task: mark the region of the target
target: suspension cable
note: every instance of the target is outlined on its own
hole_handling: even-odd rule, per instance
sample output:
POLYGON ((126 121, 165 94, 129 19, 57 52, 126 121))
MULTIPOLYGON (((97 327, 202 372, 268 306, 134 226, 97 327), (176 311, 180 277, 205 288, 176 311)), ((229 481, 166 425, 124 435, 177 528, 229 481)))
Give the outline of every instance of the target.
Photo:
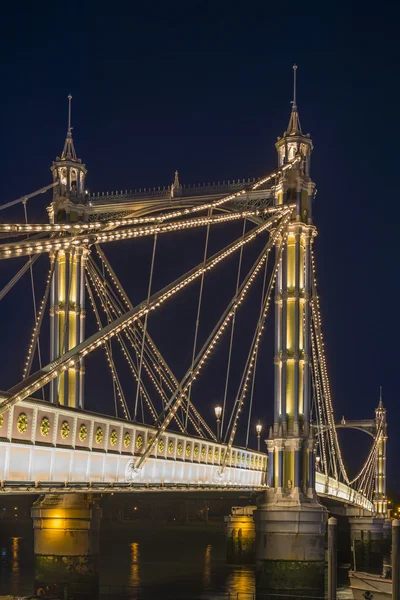
MULTIPOLYGON (((96 290, 98 287, 103 288, 107 301, 102 303, 103 310, 107 313, 109 319, 111 316, 110 310, 114 315, 118 316, 121 312, 120 308, 115 303, 115 299, 107 293, 109 288, 106 288, 104 282, 99 280, 95 267, 98 267, 93 260, 89 257, 88 266, 88 273, 94 283, 96 290)), ((117 333, 117 338, 120 344, 121 348, 136 382, 138 382, 138 365, 135 364, 121 335, 117 333)), ((149 395, 144 386, 142 380, 141 385, 141 392, 144 394, 145 400, 155 421, 158 422, 158 416, 152 403, 149 395)), ((129 329, 125 333, 129 342, 133 348, 138 358, 140 352, 140 340, 135 336, 131 337, 129 329)), ((143 360, 143 365, 148 375, 158 391, 158 385, 148 364, 146 357, 143 360)), ((184 431, 183 425, 178 420, 178 424, 182 432, 184 431)))
MULTIPOLYGON (((218 473, 221 478, 224 471, 233 445, 239 421, 241 411, 243 407, 248 384, 255 361, 264 328, 264 324, 268 313, 269 304, 275 281, 282 258, 284 249, 286 245, 289 221, 290 217, 286 220, 284 231, 279 242, 279 249, 277 254, 273 271, 269 283, 255 331, 246 363, 232 412, 230 422, 234 416, 225 455, 218 473)), ((230 425, 227 426, 229 431, 230 425)))
POLYGON ((27 262, 24 265, 17 273, 3 288, 0 292, 0 302, 25 273, 32 265, 36 262, 40 255, 38 254, 29 258, 27 262))
MULTIPOLYGON (((226 372, 224 394, 222 412, 221 421, 220 438, 223 439, 224 421, 225 417, 227 397, 228 391, 230 371, 231 361, 233 346, 234 333, 235 329, 236 313, 236 309, 235 307, 233 317, 231 323, 231 331, 226 372)), ((237 296, 239 287, 241 272, 242 260, 244 247, 242 246, 239 256, 238 264, 238 268, 236 282, 235 295, 237 296)), ((243 226, 242 235, 242 239, 244 238, 246 230, 246 219, 244 219, 243 226)))
MULTIPOLYGON (((196 320, 195 330, 193 343, 192 358, 192 368, 193 370, 196 353, 198 332, 200 320, 201 309, 203 292, 205 273, 203 270, 200 281, 200 285, 198 301, 196 320)), ((208 251, 208 247, 210 228, 210 224, 209 222, 206 232, 203 261, 203 265, 207 264, 206 263, 208 251)), ((192 388, 190 388, 188 394, 188 400, 186 409, 185 422, 185 431, 187 431, 188 418, 189 412, 189 408, 192 388)), ((210 208, 208 213, 208 217, 211 218, 212 208, 210 208)))
MULTIPOLYGON (((254 367, 252 381, 251 392, 250 396, 249 409, 245 447, 248 448, 249 439, 250 425, 252 413, 253 400, 255 384, 257 368, 258 360, 258 346, 255 354, 254 367)), ((262 308, 264 301, 264 296, 265 292, 266 282, 268 263, 268 255, 265 262, 263 283, 261 295, 260 312, 261 313, 262 308)))
POLYGON ((15 205, 22 202, 26 202, 28 199, 40 194, 44 193, 49 190, 59 185, 59 182, 57 181, 32 193, 23 196, 13 201, 0 205, 0 211, 15 205))
MULTIPOLYGON (((33 264, 30 260, 29 270, 30 268, 30 275, 32 296, 34 316, 34 321, 36 325, 38 319, 36 303, 36 299, 34 279, 33 272, 33 264)), ((39 336, 36 341, 38 356, 39 368, 42 369, 42 364, 40 342, 39 336)), ((25 221, 25 224, 28 225, 27 204, 27 197, 22 201, 23 205, 25 221)), ((45 401, 44 389, 42 387, 42 397, 45 401)), ((29 256, 29 260, 33 257, 29 256)), ((27 235, 27 239, 30 237, 27 235)))
POLYGON ((23 379, 30 375, 31 370, 36 347, 36 345, 38 342, 45 311, 49 296, 53 274, 55 269, 55 260, 53 259, 50 267, 46 283, 46 286, 43 298, 42 299, 32 335, 31 343, 30 344, 26 361, 23 371, 23 379))
MULTIPOLYGON (((172 393, 177 389, 179 385, 178 381, 152 339, 148 331, 145 332, 146 344, 145 348, 155 372, 159 371, 160 379, 164 381, 167 387, 172 393), (162 368, 160 371, 160 364, 162 368)), ((112 267, 100 246, 96 244, 96 249, 99 256, 106 268, 123 302, 128 309, 132 309, 133 306, 129 299, 112 267)), ((211 438, 215 441, 216 437, 214 433, 200 414, 195 407, 191 399, 189 403, 196 421, 189 414, 189 418, 194 428, 201 437, 205 437, 203 432, 199 427, 203 427, 211 438)), ((143 331, 143 325, 140 319, 128 329, 125 333, 131 344, 135 348, 132 336, 141 343, 139 330, 143 331)), ((164 408, 167 401, 166 393, 157 385, 156 381, 151 372, 146 369, 150 378, 162 397, 164 408)), ((124 311, 113 291, 109 285, 108 289, 112 290, 113 296, 115 297, 117 309, 115 315, 122 315, 124 311)), ((183 432, 183 426, 180 422, 177 414, 174 417, 183 432)), ((93 261, 94 268, 97 264, 93 261)))
MULTIPOLYGON (((105 353, 111 372, 113 382, 116 417, 118 417, 118 412, 116 400, 117 393, 123 409, 125 418, 130 420, 130 415, 126 400, 118 374, 116 370, 112 354, 111 341, 109 341, 104 346, 105 353)), ((85 282, 89 297, 99 330, 103 327, 101 320, 95 301, 88 277, 85 273, 85 282)))
MULTIPOLYGON (((110 308, 115 313, 109 296, 103 282, 99 280, 96 273, 93 268, 94 261, 90 258, 87 262, 87 272, 99 297, 103 309, 106 314, 108 319, 111 319, 110 308), (102 289, 103 294, 99 293, 102 289)), ((122 334, 117 334, 117 339, 121 347, 123 353, 128 363, 133 376, 136 382, 138 383, 138 368, 135 364, 121 335, 122 334)), ((152 403, 149 395, 142 381, 141 381, 140 386, 151 414, 155 421, 158 422, 158 416, 152 403)), ((136 347, 136 354, 139 355, 139 349, 136 347)))
MULTIPOLYGON (((176 293, 182 290, 200 276, 204 266, 195 267, 153 295, 148 304, 143 303, 128 312, 82 342, 27 379, 19 383, 9 390, 8 397, 0 405, 0 414, 19 402, 44 385, 58 376, 59 372, 71 368, 89 353, 93 351, 121 331, 127 328, 150 311, 154 310, 176 293)), ((244 244, 248 243, 270 228, 273 223, 284 215, 286 218, 289 211, 284 211, 277 217, 269 219, 246 235, 244 240, 236 241, 222 249, 207 260, 206 269, 209 270, 213 269, 244 244)))
MULTIPOLYGON (((139 381, 136 392, 135 404, 134 417, 134 421, 136 421, 137 413, 137 407, 140 387, 142 366, 143 362, 143 356, 145 340, 145 335, 147 330, 148 314, 148 309, 145 314, 144 324, 143 326, 144 328, 142 344, 140 356, 138 378, 139 376, 139 381)), ((147 307, 149 307, 151 295, 152 284, 154 268, 156 247, 157 243, 157 235, 155 233, 154 238, 152 255, 150 273, 148 286, 147 303, 147 307)))
MULTIPOLYGON (((196 378, 208 358, 211 351, 224 331, 233 315, 233 309, 236 304, 241 304, 251 285, 266 259, 267 252, 269 252, 277 237, 277 232, 281 233, 282 223, 276 229, 273 235, 267 245, 263 250, 254 264, 251 270, 241 285, 240 294, 232 299, 231 301, 198 354, 196 360, 197 365, 195 371, 189 370, 180 383, 179 388, 169 401, 164 412, 169 411, 153 439, 139 459, 137 465, 132 467, 134 472, 137 472, 143 465, 149 456, 156 442, 168 426, 174 415, 184 401, 187 390, 196 378)), ((291 216, 286 213, 283 223, 287 225, 291 216)))

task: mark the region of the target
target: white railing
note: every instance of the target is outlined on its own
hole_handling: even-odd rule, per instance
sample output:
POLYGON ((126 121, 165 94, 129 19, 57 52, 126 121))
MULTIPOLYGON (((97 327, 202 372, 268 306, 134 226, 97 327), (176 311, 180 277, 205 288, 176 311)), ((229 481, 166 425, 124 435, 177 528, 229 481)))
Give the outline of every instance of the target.
MULTIPOLYGON (((16 482, 24 482, 41 487, 45 484, 85 484, 89 486, 103 484, 133 484, 130 476, 132 463, 136 462, 158 430, 149 426, 84 411, 52 405, 47 402, 29 399, 15 405, 0 418, 0 480, 4 488, 16 482)), ((167 431, 158 441, 145 465, 135 479, 134 485, 161 485, 166 486, 181 485, 231 487, 261 487, 265 484, 266 455, 241 448, 233 448, 226 464, 226 469, 222 479, 218 479, 217 471, 225 456, 226 446, 196 437, 167 431)))
POLYGON ((349 486, 343 483, 337 481, 330 477, 326 477, 324 474, 316 472, 316 493, 320 496, 330 497, 365 509, 371 512, 374 512, 374 505, 369 499, 349 486))

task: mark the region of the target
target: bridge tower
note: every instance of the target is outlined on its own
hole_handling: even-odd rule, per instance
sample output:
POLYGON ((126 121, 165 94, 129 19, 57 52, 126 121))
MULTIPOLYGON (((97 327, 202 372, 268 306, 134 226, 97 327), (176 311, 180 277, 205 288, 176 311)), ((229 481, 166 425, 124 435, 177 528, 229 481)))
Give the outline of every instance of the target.
POLYGON ((254 515, 256 526, 256 555, 259 588, 280 590, 289 589, 319 589, 323 585, 325 510, 317 501, 315 489, 315 467, 314 436, 310 422, 311 391, 310 372, 310 301, 312 292, 311 279, 311 245, 316 232, 312 218, 312 203, 315 187, 310 177, 310 162, 313 145, 310 136, 302 132, 296 100, 296 66, 294 66, 294 95, 288 128, 275 144, 280 166, 300 155, 302 159, 296 168, 285 171, 277 182, 275 190, 275 204, 294 204, 293 215, 288 229, 287 242, 277 278, 275 301, 274 422, 267 441, 268 453, 268 489, 261 497, 254 515))
MULTIPOLYGON (((50 257, 54 267, 51 289, 50 314, 50 361, 54 360, 84 340, 85 310, 84 266, 88 250, 82 245, 71 245, 71 249, 54 251, 50 257)), ((87 171, 81 159, 77 158, 72 136, 71 117, 71 95, 69 95, 68 129, 64 147, 61 157, 57 157, 51 168, 53 180, 59 184, 54 187, 53 200, 48 210, 51 224, 85 221, 85 178, 87 171)), ((50 383, 50 398, 51 402, 76 408, 83 407, 84 366, 82 361, 77 366, 67 370, 50 383)))
POLYGON ((376 433, 378 434, 380 428, 383 427, 383 433, 378 446, 377 456, 374 500, 374 504, 377 515, 387 518, 386 476, 386 453, 387 435, 386 410, 383 405, 382 396, 382 387, 380 393, 380 397, 378 406, 375 412, 375 421, 376 433))

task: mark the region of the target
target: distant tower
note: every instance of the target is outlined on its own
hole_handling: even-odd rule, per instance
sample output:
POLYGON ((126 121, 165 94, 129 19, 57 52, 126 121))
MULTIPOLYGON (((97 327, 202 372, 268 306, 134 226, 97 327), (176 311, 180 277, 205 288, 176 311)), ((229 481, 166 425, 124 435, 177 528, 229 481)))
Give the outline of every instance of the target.
POLYGON ((260 587, 282 590, 295 575, 299 581, 306 581, 312 568, 315 582, 310 581, 311 587, 322 585, 324 568, 324 547, 325 511, 317 500, 315 489, 315 438, 310 422, 311 392, 310 356, 310 302, 312 290, 311 279, 311 246, 316 230, 312 223, 312 201, 315 187, 310 177, 310 162, 313 145, 309 135, 304 135, 301 128, 296 97, 296 64, 294 70, 294 91, 291 115, 287 129, 277 142, 278 164, 283 165, 300 156, 300 161, 291 169, 285 170, 275 185, 275 205, 294 205, 287 233, 287 238, 275 285, 275 346, 274 369, 274 422, 268 441, 268 489, 263 496, 255 515, 257 539, 256 556, 260 574, 260 587), (289 570, 296 560, 296 575, 289 570), (301 538, 301 553, 296 550, 301 538))
MULTIPOLYGON (((84 245, 74 245, 71 249, 54 251, 50 256, 51 261, 55 261, 54 273, 52 278, 50 312, 50 361, 54 360, 84 340, 85 306, 84 266, 88 250, 84 245)), ((69 96, 67 136, 61 158, 57 158, 51 168, 54 180, 60 184, 54 188, 53 200, 48 210, 51 223, 68 222, 76 222, 85 220, 85 178, 87 171, 81 160, 77 158, 72 138, 71 115, 71 94, 69 96)), ((65 371, 50 383, 50 398, 51 402, 76 408, 83 408, 83 393, 84 371, 83 360, 79 364, 65 371)))
POLYGON ((382 436, 379 443, 376 461, 376 473, 375 484, 374 503, 377 514, 386 518, 387 514, 386 478, 386 453, 387 433, 386 410, 383 405, 382 396, 382 388, 380 388, 380 397, 378 406, 375 412, 375 419, 376 433, 381 432, 382 436))

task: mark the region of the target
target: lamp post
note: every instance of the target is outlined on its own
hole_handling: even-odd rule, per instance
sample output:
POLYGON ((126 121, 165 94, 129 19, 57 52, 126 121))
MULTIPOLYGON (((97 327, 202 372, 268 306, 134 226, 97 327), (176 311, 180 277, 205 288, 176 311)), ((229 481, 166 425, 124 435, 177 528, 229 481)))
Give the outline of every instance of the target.
POLYGON ((257 447, 259 453, 260 451, 260 438, 262 430, 262 426, 260 422, 258 422, 256 426, 257 438, 257 447))
POLYGON ((219 443, 220 439, 220 426, 222 411, 222 407, 219 405, 218 405, 214 407, 215 417, 216 417, 217 429, 217 440, 219 443))

